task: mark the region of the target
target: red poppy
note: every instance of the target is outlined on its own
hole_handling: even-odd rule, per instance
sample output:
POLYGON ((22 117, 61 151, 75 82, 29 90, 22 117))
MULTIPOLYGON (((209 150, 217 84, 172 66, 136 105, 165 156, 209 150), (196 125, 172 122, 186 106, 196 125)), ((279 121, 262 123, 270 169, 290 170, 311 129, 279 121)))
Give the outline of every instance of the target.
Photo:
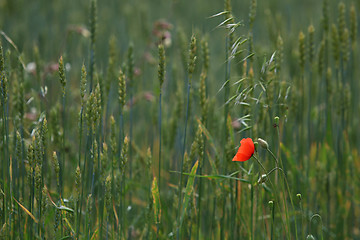
POLYGON ((242 161, 240 162, 246 161, 250 159, 254 152, 255 148, 254 144, 251 138, 245 138, 240 141, 240 146, 237 153, 234 157, 232 161, 242 161))

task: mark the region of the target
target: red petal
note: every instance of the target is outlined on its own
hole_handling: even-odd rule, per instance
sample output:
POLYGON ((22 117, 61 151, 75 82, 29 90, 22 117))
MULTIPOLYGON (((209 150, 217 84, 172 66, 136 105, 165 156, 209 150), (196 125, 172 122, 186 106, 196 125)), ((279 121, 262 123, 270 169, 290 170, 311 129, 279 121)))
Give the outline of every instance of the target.
POLYGON ((251 157, 253 154, 255 149, 254 144, 251 138, 245 138, 247 139, 242 139, 240 142, 241 145, 240 146, 237 153, 233 159, 233 161, 246 161, 251 158, 251 157))
POLYGON ((250 157, 241 153, 237 153, 234 157, 232 161, 239 161, 243 162, 248 160, 251 156, 250 157))

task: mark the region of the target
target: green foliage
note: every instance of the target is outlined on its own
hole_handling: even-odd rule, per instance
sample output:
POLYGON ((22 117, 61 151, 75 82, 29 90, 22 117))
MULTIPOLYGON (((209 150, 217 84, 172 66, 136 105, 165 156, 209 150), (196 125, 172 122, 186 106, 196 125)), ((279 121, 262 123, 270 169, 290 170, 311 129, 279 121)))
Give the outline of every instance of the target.
POLYGON ((143 1, 31 1, 0 1, 0 239, 7 239, 285 239, 360 239, 359 177, 360 170, 359 93, 359 49, 357 10, 360 4, 331 0, 298 2, 281 0, 267 1, 143 1), (240 140, 246 137, 255 140, 254 156, 246 162, 231 162, 237 152, 240 140))

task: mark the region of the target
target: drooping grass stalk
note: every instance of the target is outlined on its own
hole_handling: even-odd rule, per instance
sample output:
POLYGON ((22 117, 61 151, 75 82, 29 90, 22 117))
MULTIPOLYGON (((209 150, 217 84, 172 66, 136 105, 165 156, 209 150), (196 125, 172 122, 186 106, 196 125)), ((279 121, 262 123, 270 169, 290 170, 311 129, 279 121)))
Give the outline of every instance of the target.
POLYGON ((161 132, 162 124, 162 109, 161 105, 162 93, 162 86, 165 79, 165 52, 164 45, 160 44, 158 47, 159 60, 158 69, 158 77, 160 89, 159 96, 159 115, 158 119, 159 125, 159 165, 158 170, 159 192, 161 192, 161 144, 162 136, 161 132))
MULTIPOLYGON (((180 169, 181 175, 180 173, 179 192, 179 198, 178 217, 178 221, 180 221, 180 213, 182 205, 181 201, 182 199, 182 180, 184 161, 185 152, 186 144, 186 139, 187 129, 189 114, 189 105, 190 97, 191 83, 192 75, 195 69, 196 53, 196 39, 195 35, 192 35, 190 43, 189 56, 188 68, 187 83, 187 98, 186 113, 185 118, 184 135, 182 152, 182 156, 180 169)), ((181 229, 177 228, 177 240, 178 238, 179 240, 181 232, 180 234, 181 229)))

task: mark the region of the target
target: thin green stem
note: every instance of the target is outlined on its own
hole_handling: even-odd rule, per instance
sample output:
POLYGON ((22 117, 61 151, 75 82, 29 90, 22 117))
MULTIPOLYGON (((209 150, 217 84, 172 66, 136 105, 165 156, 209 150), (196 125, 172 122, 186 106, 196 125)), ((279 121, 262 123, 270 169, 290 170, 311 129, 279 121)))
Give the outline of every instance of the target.
MULTIPOLYGON (((283 199, 285 209, 286 221, 288 231, 287 232, 288 235, 288 239, 291 239, 290 228, 289 218, 287 206, 285 196, 283 199)), ((276 199, 275 200, 278 205, 280 211, 281 213, 280 200, 280 195, 277 189, 276 185, 273 184, 270 178, 266 178, 269 180, 270 184, 273 188, 275 192, 275 194, 274 194, 276 199)), ((255 155, 251 156, 255 159, 267 176, 269 175, 269 173, 263 165, 255 155)), ((283 170, 280 168, 275 168, 281 171, 283 174, 283 170)), ((271 173, 273 170, 270 171, 270 172, 271 173)))
MULTIPOLYGON (((181 162, 180 171, 179 194, 178 192, 178 196, 179 201, 178 214, 178 222, 180 222, 180 220, 181 214, 180 214, 182 202, 182 190, 183 186, 182 185, 183 167, 185 154, 186 142, 186 137, 187 129, 189 114, 189 107, 190 93, 191 85, 190 83, 191 81, 189 77, 187 77, 187 98, 186 113, 184 130, 184 134, 183 145, 181 162)), ((180 239, 180 230, 178 225, 177 230, 177 239, 180 239)))
POLYGON ((159 126, 159 157, 158 176, 159 188, 159 192, 160 194, 161 184, 161 147, 162 131, 161 126, 162 128, 162 110, 161 101, 162 95, 161 90, 160 88, 159 101, 159 120, 158 118, 159 126))
MULTIPOLYGON (((281 170, 283 177, 286 188, 286 190, 288 193, 291 204, 294 211, 296 214, 296 211, 293 200, 290 190, 288 182, 285 174, 283 170, 283 165, 281 161, 280 160, 281 170)), ((295 227, 295 235, 296 239, 298 239, 297 226, 297 218, 295 215, 294 219, 295 227)), ((276 157, 274 155, 271 151, 272 150, 268 149, 266 150, 271 154, 275 161, 277 161, 276 157)), ((282 183, 281 186, 283 186, 282 183)))

